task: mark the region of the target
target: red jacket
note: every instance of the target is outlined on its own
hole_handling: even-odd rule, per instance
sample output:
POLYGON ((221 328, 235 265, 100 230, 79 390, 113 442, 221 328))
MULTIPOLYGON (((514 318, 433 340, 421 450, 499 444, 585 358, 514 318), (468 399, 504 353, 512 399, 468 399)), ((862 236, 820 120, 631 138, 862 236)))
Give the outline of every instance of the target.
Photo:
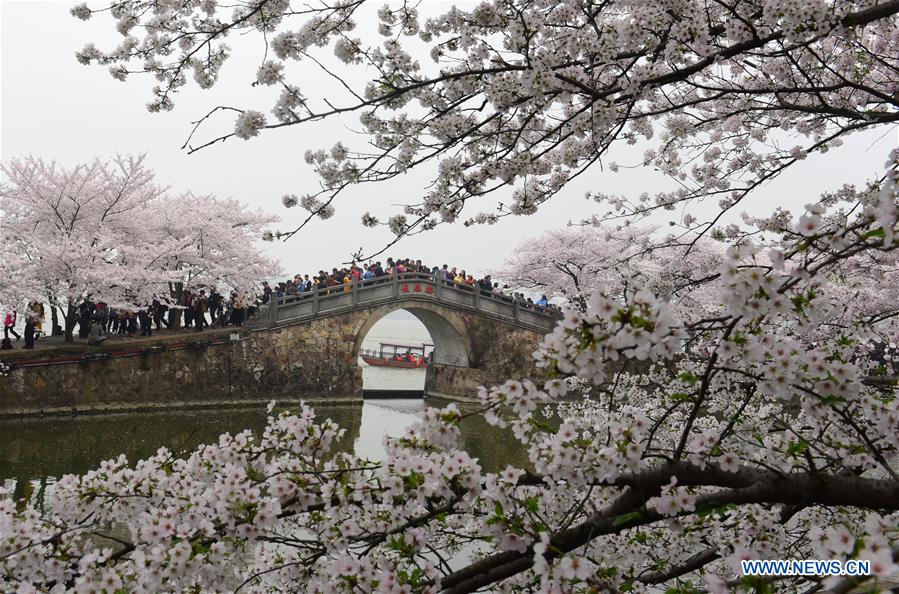
POLYGON ((5 318, 4 323, 4 327, 10 327, 15 326, 17 318, 17 314, 14 310, 13 312, 7 312, 5 318))

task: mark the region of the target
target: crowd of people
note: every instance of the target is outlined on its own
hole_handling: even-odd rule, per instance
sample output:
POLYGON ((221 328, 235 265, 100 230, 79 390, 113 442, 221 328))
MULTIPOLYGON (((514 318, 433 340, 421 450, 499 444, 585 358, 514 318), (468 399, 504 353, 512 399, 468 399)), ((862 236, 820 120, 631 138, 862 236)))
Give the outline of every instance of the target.
MULTIPOLYGON (((262 294, 248 297, 234 290, 228 299, 214 287, 184 290, 178 300, 155 296, 148 304, 116 308, 101 300, 86 299, 77 306, 78 337, 88 340, 89 344, 101 344, 109 334, 151 336, 154 329, 174 328, 181 324, 198 332, 208 327, 240 326, 255 313, 258 306, 274 300, 279 304, 321 293, 350 292, 353 286, 387 281, 396 275, 421 277, 425 275, 430 279, 513 302, 540 311, 556 311, 556 307, 543 295, 536 301, 520 292, 514 292, 508 284, 501 286, 488 274, 478 279, 463 269, 446 265, 430 267, 417 260, 387 258, 385 263, 377 262, 332 269, 330 273, 322 270, 315 275, 299 274, 272 287, 267 281, 262 283, 262 294)), ((42 303, 29 303, 25 319, 24 339, 26 349, 34 348, 34 342, 43 334, 44 307, 42 303)), ((22 338, 15 330, 19 315, 15 309, 6 313, 4 321, 4 336, 1 349, 13 349, 10 334, 18 341, 22 338)), ((61 333, 62 329, 56 328, 53 333, 61 333)))
POLYGON ((364 284, 380 282, 388 280, 394 275, 405 275, 409 274, 426 275, 432 280, 444 282, 456 286, 480 291, 482 295, 504 298, 521 305, 542 311, 555 310, 555 306, 549 303, 545 294, 536 301, 520 292, 513 291, 508 283, 501 286, 488 274, 479 279, 462 269, 445 264, 441 267, 423 265, 420 260, 386 258, 386 264, 378 262, 333 269, 330 273, 320 270, 310 278, 309 274, 299 274, 272 287, 268 283, 264 284, 264 303, 273 295, 279 304, 317 292, 351 292, 353 284, 364 284))
POLYGON ((101 301, 86 300, 79 305, 78 312, 79 337, 88 338, 90 342, 97 342, 99 338, 108 334, 152 336, 153 330, 176 328, 180 323, 185 328, 199 332, 209 327, 242 326, 246 319, 254 315, 257 305, 257 299, 248 299, 236 291, 232 291, 228 299, 214 287, 209 289, 183 290, 180 299, 176 300, 154 296, 151 302, 139 308, 115 308, 101 301), (92 331, 95 338, 91 341, 92 331))
MULTIPOLYGON (((24 317, 25 323, 23 332, 25 344, 26 349, 34 348, 34 343, 43 333, 44 305, 39 302, 30 302, 27 306, 24 317)), ((23 338, 15 329, 18 319, 18 311, 14 309, 4 315, 4 336, 0 345, 0 350, 9 350, 13 348, 10 335, 14 336, 17 342, 23 338)))
MULTIPOLYGON (((101 343, 111 334, 134 336, 151 336, 154 329, 175 328, 180 325, 187 329, 194 329, 199 332, 208 327, 240 326, 254 314, 261 296, 248 298, 234 290, 228 299, 215 288, 211 288, 207 294, 206 289, 184 290, 180 299, 159 298, 155 296, 149 304, 126 307, 114 307, 101 300, 84 299, 75 310, 78 337, 88 340, 89 344, 96 345, 101 343)), ((44 305, 38 302, 28 304, 24 330, 24 349, 33 349, 36 341, 43 333, 44 305)), ((4 319, 4 335, 0 350, 14 349, 10 335, 17 341, 23 338, 15 329, 19 319, 18 311, 14 309, 6 313, 4 319)), ((63 334, 62 328, 54 328, 53 334, 63 334)))

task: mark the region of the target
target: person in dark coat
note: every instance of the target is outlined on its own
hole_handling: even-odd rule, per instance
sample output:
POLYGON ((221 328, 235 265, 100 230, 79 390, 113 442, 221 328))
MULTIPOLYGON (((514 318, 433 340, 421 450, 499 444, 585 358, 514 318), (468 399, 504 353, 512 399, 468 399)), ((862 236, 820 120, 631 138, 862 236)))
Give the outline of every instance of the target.
POLYGON ((184 307, 184 328, 190 328, 193 324, 194 320, 193 309, 193 296, 190 290, 185 290, 183 294, 181 306, 182 304, 184 307))
POLYGON ((193 298, 193 310, 196 327, 196 331, 202 331, 205 326, 208 326, 205 315, 208 308, 208 301, 204 290, 200 290, 198 295, 193 298))
POLYGON ((169 323, 165 316, 168 309, 168 307, 161 302, 155 295, 151 305, 153 318, 157 330, 160 330, 163 325, 167 328, 169 328, 169 323))
POLYGON ((93 325, 99 325, 105 331, 108 321, 109 313, 109 309, 106 303, 101 301, 97 303, 94 313, 93 324, 90 329, 93 330, 93 325))
POLYGON ((33 349, 35 341, 35 325, 33 316, 29 314, 26 320, 24 331, 25 349, 33 349))
POLYGON ((79 338, 86 338, 89 333, 94 311, 94 303, 87 299, 79 305, 79 338))
POLYGON ((235 326, 241 327, 244 321, 245 309, 243 298, 236 292, 232 292, 231 300, 232 308, 231 323, 235 326))
POLYGON ((127 334, 132 337, 138 334, 138 328, 137 317, 133 311, 129 311, 127 314, 127 334))
POLYGON ((140 335, 149 337, 152 336, 152 319, 150 313, 150 309, 147 305, 139 309, 138 315, 141 331, 140 335))
POLYGON ((211 325, 215 326, 217 319, 221 316, 223 297, 216 288, 211 288, 208 300, 208 309, 211 320, 211 325))

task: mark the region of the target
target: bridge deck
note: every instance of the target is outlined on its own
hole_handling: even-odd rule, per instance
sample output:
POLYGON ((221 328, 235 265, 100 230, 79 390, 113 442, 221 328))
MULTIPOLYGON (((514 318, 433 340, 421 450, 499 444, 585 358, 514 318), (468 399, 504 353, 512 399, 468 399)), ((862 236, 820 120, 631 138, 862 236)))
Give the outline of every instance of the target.
POLYGON ((552 330, 559 317, 556 312, 544 312, 538 308, 514 302, 510 297, 485 293, 477 287, 461 286, 433 279, 429 274, 417 273, 406 273, 354 283, 345 284, 282 298, 273 297, 267 315, 268 324, 273 327, 297 323, 379 305, 420 301, 435 303, 452 308, 476 313, 527 329, 547 333, 552 330))

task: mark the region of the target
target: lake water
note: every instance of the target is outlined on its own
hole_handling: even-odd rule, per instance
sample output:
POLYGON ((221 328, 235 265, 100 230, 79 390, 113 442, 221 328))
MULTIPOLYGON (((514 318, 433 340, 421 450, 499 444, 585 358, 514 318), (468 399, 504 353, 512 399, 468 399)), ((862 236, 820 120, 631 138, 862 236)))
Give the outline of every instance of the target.
MULTIPOLYGON (((377 351, 381 342, 411 344, 431 343, 431 338, 423 324, 406 311, 401 310, 386 316, 373 327, 363 340, 362 349, 377 351)), ((401 369, 369 366, 360 360, 359 362, 363 369, 363 385, 365 390, 424 390, 426 369, 401 369)))
MULTIPOLYGON (((199 444, 217 441, 219 434, 247 429, 259 431, 264 427, 267 415, 263 406, 259 408, 129 413, 90 416, 0 420, 0 483, 20 496, 52 484, 57 477, 69 473, 82 473, 97 466, 101 461, 124 453, 132 462, 150 455, 163 446, 179 453, 192 450, 199 444)), ((312 404, 320 419, 331 418, 348 431, 339 448, 372 459, 382 459, 384 455, 383 440, 386 435, 398 436, 414 421, 418 412, 426 403, 420 399, 373 400, 358 404, 312 404)), ((479 416, 464 420, 462 427, 462 445, 486 470, 500 470, 508 464, 524 465, 527 459, 523 448, 508 431, 489 426, 479 416)), ((379 342, 426 342, 430 340, 423 326, 408 313, 401 312, 383 320, 373 328, 364 341, 364 348, 377 348, 379 342)), ((421 390, 424 384, 424 370, 398 370, 363 366, 365 389, 421 390)))

